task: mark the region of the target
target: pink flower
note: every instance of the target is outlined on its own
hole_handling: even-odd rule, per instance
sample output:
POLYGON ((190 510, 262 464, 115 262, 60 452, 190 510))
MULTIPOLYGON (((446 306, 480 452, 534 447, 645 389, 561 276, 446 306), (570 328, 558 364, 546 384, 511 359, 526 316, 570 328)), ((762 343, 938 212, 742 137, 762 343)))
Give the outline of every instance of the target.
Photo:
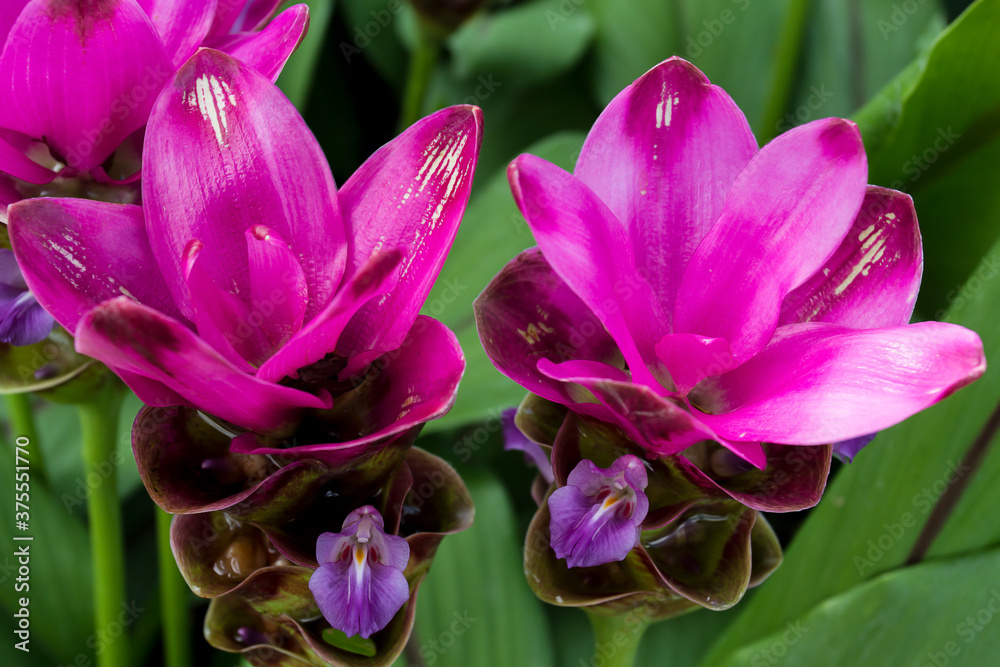
POLYGON ((643 75, 609 104, 588 135, 573 175, 532 155, 519 156, 508 169, 512 191, 539 245, 511 261, 479 297, 476 308, 481 339, 493 363, 506 375, 539 396, 619 426, 653 455, 676 454, 698 441, 715 440, 758 467, 765 465, 762 443, 817 445, 859 438, 892 425, 946 397, 985 372, 980 337, 959 326, 935 322, 908 325, 920 280, 922 261, 919 232, 911 199, 902 193, 866 185, 867 163, 858 127, 844 119, 822 119, 787 132, 759 150, 745 118, 728 95, 688 62, 673 57, 643 75))
POLYGON ((448 411, 465 365, 455 335, 440 323, 418 313, 452 243, 469 194, 481 136, 481 114, 476 107, 451 107, 421 120, 374 154, 338 191, 320 147, 292 105, 268 79, 221 52, 204 49, 190 59, 166 86, 150 116, 143 159, 143 207, 73 199, 33 199, 10 207, 10 238, 29 287, 47 310, 76 337, 77 349, 111 366, 150 406, 191 405, 240 427, 261 432, 289 431, 310 410, 330 410, 334 398, 354 392, 351 399, 337 402, 341 431, 313 434, 317 439, 295 448, 295 454, 364 445, 401 433, 448 411))
POLYGON ((181 64, 202 45, 226 52, 260 71, 274 81, 309 25, 307 5, 293 6, 264 27, 281 3, 277 0, 5 0, 0 9, 0 98, 18 102, 0 105, 0 171, 32 183, 49 183, 62 168, 78 174, 97 170, 98 177, 104 176, 101 166, 125 139, 145 125, 157 94, 181 64))

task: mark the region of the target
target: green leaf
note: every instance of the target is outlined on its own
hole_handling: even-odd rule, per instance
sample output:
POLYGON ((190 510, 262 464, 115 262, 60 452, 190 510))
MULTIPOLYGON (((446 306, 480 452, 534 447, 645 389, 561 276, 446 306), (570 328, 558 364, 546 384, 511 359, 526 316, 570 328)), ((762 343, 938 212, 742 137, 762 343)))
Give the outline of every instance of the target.
POLYGON ((90 377, 87 371, 93 368, 96 362, 89 358, 75 353, 73 337, 61 327, 57 325, 45 340, 27 346, 13 346, 6 343, 0 343, 0 393, 13 393, 34 392, 44 390, 54 390, 75 379, 90 377))
MULTIPOLYGON (((304 39, 290 58, 276 83, 299 110, 304 110, 307 104, 315 73, 317 63, 325 41, 328 29, 332 21, 335 0, 306 0, 310 13, 309 29, 304 39)), ((296 4, 300 4, 303 0, 289 0, 282 8, 296 4)))
POLYGON ((1000 635, 992 624, 1000 606, 1000 589, 996 575, 1000 568, 1000 549, 984 554, 911 568, 891 573, 830 599, 780 630, 745 647, 720 664, 726 667, 781 664, 817 667, 845 665, 993 665, 1000 652, 1000 635))
POLYGON ((583 55, 594 33, 594 22, 586 12, 578 11, 564 17, 560 11, 562 0, 538 0, 509 9, 476 16, 456 32, 449 41, 454 73, 460 80, 474 80, 480 76, 498 79, 510 87, 526 87, 550 79, 572 67, 583 55))
MULTIPOLYGON (((1000 544, 1000 524, 992 518, 1000 501, 1000 487, 994 482, 1000 475, 1000 457, 995 430, 988 432, 992 446, 974 478, 963 459, 1000 404, 1000 374, 988 373, 946 400, 880 435, 854 461, 839 473, 786 552, 785 563, 745 606, 739 617, 714 648, 706 665, 717 665, 739 647, 776 631, 826 599, 905 563, 941 496, 957 485, 972 481, 930 552, 935 557, 953 556, 1000 544)), ((1000 280, 996 280, 1000 266, 1000 242, 988 254, 991 280, 974 277, 967 286, 968 297, 957 303, 947 319, 977 331, 983 340, 987 358, 1000 353, 1000 280)))
POLYGON ((864 0, 857 2, 844 2, 840 0, 818 0, 811 8, 800 79, 791 107, 771 131, 771 135, 795 125, 828 116, 849 116, 890 82, 930 45, 932 40, 945 26, 945 19, 939 2, 928 1, 903 7, 899 0, 864 0))
POLYGON ((462 472, 476 505, 476 521, 470 530, 446 538, 442 543, 427 578, 420 587, 414 638, 415 650, 428 665, 449 666, 504 667, 510 665, 548 667, 555 662, 548 639, 548 626, 542 605, 528 588, 521 565, 523 537, 517 525, 507 493, 494 475, 480 472, 462 472))
MULTIPOLYGON (((19 609, 21 597, 29 600, 30 648, 61 664, 71 664, 81 654, 90 659, 95 643, 91 597, 92 593, 90 554, 87 533, 80 521, 73 517, 46 488, 40 480, 30 478, 28 531, 16 530, 13 501, 9 501, 8 509, 0 514, 0 540, 7 546, 0 560, 0 605, 8 618, 19 609), (28 578, 18 582, 20 564, 14 550, 23 546, 29 549, 28 578), (13 541, 14 536, 32 536, 32 541, 13 541), (18 590, 17 586, 27 586, 26 590, 18 590)), ((16 465, 13 447, 3 447, 4 461, 0 467, 0 488, 14 493, 16 465)), ((28 458, 30 462, 32 446, 28 445, 28 458)), ((12 635, 7 635, 6 642, 12 642, 12 635)))
POLYGON ((682 10, 677 2, 665 2, 661 0, 591 0, 581 7, 574 3, 565 3, 568 10, 560 13, 567 18, 571 15, 569 7, 590 11, 596 20, 597 31, 596 38, 594 83, 597 100, 602 107, 636 78, 660 61, 680 51, 683 31, 681 24, 682 10))
MULTIPOLYGON (((500 374, 489 361, 482 349, 475 326, 472 302, 501 268, 521 251, 534 245, 534 240, 510 193, 504 170, 493 177, 472 201, 467 209, 447 261, 422 311, 440 320, 456 332, 466 356, 467 367, 455 407, 444 419, 432 423, 427 427, 437 430, 483 419, 507 407, 517 405, 526 391, 500 374)), ((526 150, 566 168, 571 168, 584 138, 576 134, 564 134, 549 138, 526 150)))
POLYGON ((323 641, 337 648, 367 657, 374 657, 377 653, 377 647, 373 640, 363 638, 359 635, 349 637, 342 631, 332 628, 325 628, 322 632, 322 637, 323 641))
POLYGON ((349 66, 359 57, 365 57, 382 77, 401 91, 407 69, 408 55, 399 34, 404 14, 413 10, 402 0, 351 0, 340 4, 345 31, 349 37, 337 45, 337 50, 349 66))
POLYGON ((598 23, 595 84, 599 103, 605 104, 622 89, 651 67, 672 55, 679 55, 699 67, 712 82, 723 87, 738 104, 761 139, 772 136, 776 120, 782 116, 791 99, 796 65, 805 33, 808 4, 807 0, 775 0, 771 2, 753 2, 749 0, 679 0, 672 2, 657 0, 597 0, 588 4, 598 23))
POLYGON ((1000 61, 1000 1, 982 0, 974 4, 939 36, 925 59, 912 66, 857 115, 869 152, 869 181, 909 192, 914 198, 924 240, 926 266, 921 308, 931 314, 957 298, 958 288, 996 236, 996 221, 1000 215, 1000 189, 996 188, 995 166, 1000 158, 1000 123, 1000 79, 996 76, 995 63, 1000 61))

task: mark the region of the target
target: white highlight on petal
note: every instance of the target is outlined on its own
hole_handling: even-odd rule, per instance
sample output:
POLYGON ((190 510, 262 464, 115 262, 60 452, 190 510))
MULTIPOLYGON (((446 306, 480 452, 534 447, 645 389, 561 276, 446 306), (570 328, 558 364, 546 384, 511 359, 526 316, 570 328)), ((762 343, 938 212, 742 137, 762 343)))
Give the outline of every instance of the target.
MULTIPOLYGON (((833 293, 838 296, 844 292, 860 274, 867 276, 871 267, 883 257, 887 241, 884 227, 876 230, 876 225, 872 224, 859 235, 859 240, 864 241, 860 249, 864 253, 860 259, 854 266, 846 278, 835 288, 833 293)), ((890 213, 885 217, 894 216, 890 213)))
POLYGON ((227 108, 235 108, 237 104, 236 97, 228 83, 211 74, 204 74, 195 81, 194 90, 189 91, 186 100, 187 105, 191 108, 197 108, 203 117, 211 126, 220 147, 228 145, 229 123, 227 108))
POLYGON ((669 127, 671 123, 673 106, 679 104, 679 96, 675 96, 667 92, 667 83, 664 82, 661 92, 661 100, 656 107, 656 128, 669 127))

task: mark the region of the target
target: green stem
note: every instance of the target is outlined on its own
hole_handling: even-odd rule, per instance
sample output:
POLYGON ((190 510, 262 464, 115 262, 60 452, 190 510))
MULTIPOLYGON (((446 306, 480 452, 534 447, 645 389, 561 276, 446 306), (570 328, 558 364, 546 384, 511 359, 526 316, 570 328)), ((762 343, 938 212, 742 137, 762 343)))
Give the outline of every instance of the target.
POLYGON ((439 55, 440 41, 428 27, 422 25, 418 31, 418 40, 414 51, 411 55, 403 99, 403 104, 398 131, 401 132, 421 118, 428 90, 434 69, 439 55))
POLYGON ((604 659, 602 663, 606 667, 630 667, 634 665, 643 634, 650 621, 643 616, 633 613, 618 615, 606 615, 587 611, 593 629, 595 644, 595 658, 599 656, 604 659))
POLYGON ((13 441, 20 437, 26 437, 30 443, 30 459, 32 478, 44 481, 46 477, 44 462, 34 418, 31 395, 27 393, 5 394, 13 441))
POLYGON ((774 78, 763 116, 763 120, 758 134, 761 144, 778 134, 782 118, 790 104, 797 66, 801 58, 801 49, 807 27, 807 22, 810 4, 809 0, 792 0, 785 16, 773 62, 774 70, 774 78))
POLYGON ((165 667, 186 667, 193 663, 188 621, 188 588, 176 564, 170 544, 170 534, 171 516, 157 506, 156 510, 160 592, 165 654, 165 667))
MULTIPOLYGON (((118 494, 117 467, 112 459, 117 445, 117 435, 120 411, 124 395, 120 384, 108 380, 96 393, 92 401, 78 405, 82 433, 85 470, 89 473, 96 470, 103 480, 91 490, 88 500, 96 630, 102 637, 107 635, 107 628, 118 623, 123 606, 127 606, 126 596, 124 547, 121 512, 118 494)), ((97 659, 98 667, 129 667, 128 634, 124 632, 105 646, 97 659)))

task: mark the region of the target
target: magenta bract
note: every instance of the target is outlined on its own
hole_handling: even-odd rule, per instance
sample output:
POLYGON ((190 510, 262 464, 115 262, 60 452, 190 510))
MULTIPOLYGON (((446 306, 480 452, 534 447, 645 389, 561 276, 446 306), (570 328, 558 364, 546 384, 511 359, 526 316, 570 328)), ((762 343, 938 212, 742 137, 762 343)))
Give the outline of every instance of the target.
MULTIPOLYGON (((374 154, 338 192, 318 144, 292 105, 267 78, 222 52, 203 49, 189 59, 160 95, 147 126, 143 163, 143 207, 58 198, 20 202, 10 208, 12 242, 31 290, 56 320, 75 333, 79 350, 109 365, 151 406, 191 405, 245 430, 288 437, 309 411, 335 420, 339 430, 314 429, 313 438, 296 440, 311 456, 379 441, 443 414, 451 405, 465 362, 454 335, 437 321, 417 314, 449 250, 468 197, 481 136, 481 114, 475 107, 451 107, 422 120, 374 154), (333 401, 348 392, 352 401, 333 401)), ((245 443, 237 451, 263 453, 278 442, 245 443)))
POLYGON ((503 373, 540 397, 620 427, 652 456, 677 454, 700 442, 715 441, 754 466, 762 469, 770 456, 763 444, 818 446, 865 437, 911 416, 979 377, 986 370, 981 341, 975 333, 956 325, 932 322, 908 325, 921 275, 920 237, 911 199, 902 193, 866 185, 867 163, 858 128, 846 119, 822 119, 788 131, 759 150, 745 118, 727 94, 686 61, 673 57, 644 74, 610 103, 588 134, 573 175, 532 155, 519 156, 508 169, 512 192, 538 243, 504 268, 475 303, 481 339, 491 360, 503 373))
POLYGON ((31 183, 47 183, 57 176, 93 173, 98 178, 108 178, 101 165, 127 138, 146 124, 156 97, 178 67, 202 46, 225 51, 274 80, 309 26, 307 5, 293 6, 264 27, 281 3, 277 0, 193 1, 181 0, 9 0, 0 11, 0 97, 18 102, 0 107, 0 171, 31 183))

